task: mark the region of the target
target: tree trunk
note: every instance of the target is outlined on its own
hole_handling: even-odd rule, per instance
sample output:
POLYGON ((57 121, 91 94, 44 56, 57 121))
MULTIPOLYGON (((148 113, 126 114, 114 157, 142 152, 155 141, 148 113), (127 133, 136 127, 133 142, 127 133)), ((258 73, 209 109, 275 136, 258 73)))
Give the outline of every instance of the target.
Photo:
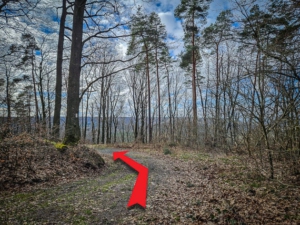
POLYGON ((35 71, 34 64, 34 54, 33 50, 31 50, 32 52, 31 51, 32 56, 31 61, 31 66, 32 78, 34 94, 35 110, 35 127, 36 129, 36 124, 39 123, 39 112, 37 96, 36 83, 35 78, 35 74, 34 69, 35 71))
POLYGON ((106 103, 104 89, 104 78, 102 79, 101 90, 101 95, 102 111, 102 130, 101 143, 104 144, 105 142, 105 134, 106 118, 106 113, 105 115, 106 109, 106 103))
POLYGON ((91 118, 92 132, 92 143, 95 144, 95 129, 94 114, 94 106, 92 102, 91 113, 91 118))
POLYGON ((84 142, 86 139, 87 130, 88 118, 88 113, 89 101, 90 93, 88 93, 87 96, 87 101, 85 111, 85 115, 84 122, 85 120, 84 125, 84 142))
POLYGON ((97 144, 101 143, 100 142, 100 138, 101 124, 101 112, 102 108, 101 110, 101 105, 100 103, 98 114, 98 120, 97 129, 98 127, 97 132, 97 144))
POLYGON ((111 110, 110 101, 110 96, 108 95, 106 99, 107 103, 107 108, 106 112, 107 114, 106 119, 107 117, 106 122, 106 143, 109 143, 110 145, 111 141, 111 118, 109 112, 111 110))
POLYGON ((9 88, 10 84, 9 79, 9 73, 11 73, 7 71, 7 67, 6 70, 6 93, 7 109, 7 121, 8 125, 10 125, 11 117, 11 100, 9 88))
POLYGON ((48 119, 48 135, 50 135, 51 131, 51 103, 50 88, 50 82, 49 75, 48 73, 47 84, 47 103, 48 119))
POLYGON ((149 139, 149 143, 153 142, 152 141, 152 131, 151 114, 151 96, 150 79, 150 75, 149 62, 148 49, 147 45, 145 45, 146 51, 146 70, 147 80, 148 96, 148 123, 149 139))
MULTIPOLYGON (((43 129, 46 129, 46 105, 44 95, 43 81, 42 66, 42 61, 40 62, 39 71, 39 92, 40 98, 42 109, 42 121, 43 129)), ((43 60, 43 57, 42 58, 43 60)))
POLYGON ((215 99, 216 103, 215 114, 214 134, 214 143, 212 143, 216 146, 218 144, 219 140, 219 122, 220 106, 219 89, 220 81, 219 64, 219 45, 220 44, 216 43, 216 95, 215 99))
POLYGON ((141 123, 140 132, 140 136, 142 143, 145 143, 145 118, 146 120, 145 116, 146 112, 144 111, 146 110, 145 107, 146 109, 144 102, 142 102, 141 117, 141 123))
POLYGON ((157 84, 157 88, 158 94, 157 92, 158 98, 158 136, 160 139, 161 135, 161 104, 160 87, 160 82, 158 68, 159 67, 158 62, 158 57, 157 48, 154 50, 156 50, 155 52, 156 68, 157 84))
POLYGON ((83 27, 84 12, 86 0, 75 0, 73 20, 72 42, 71 49, 71 54, 69 70, 68 86, 67 95, 67 113, 65 133, 64 144, 73 144, 77 143, 80 139, 80 130, 78 114, 79 108, 79 89, 80 79, 81 65, 82 49, 83 45, 82 41, 83 27))
POLYGON ((172 122, 172 104, 171 100, 170 85, 170 78, 168 69, 166 63, 165 66, 167 74, 167 84, 168 96, 168 100, 169 116, 169 121, 170 137, 170 141, 173 142, 174 142, 174 132, 172 122))
POLYGON ((55 138, 59 138, 60 130, 60 118, 61 104, 62 84, 62 72, 63 56, 64 36, 64 32, 66 16, 67 15, 66 0, 62 0, 63 5, 62 8, 62 14, 60 20, 60 26, 58 43, 57 52, 56 72, 56 76, 55 97, 55 106, 54 110, 53 127, 52 133, 55 138))
MULTIPOLYGON (((196 64, 195 49, 195 33, 193 30, 192 37, 192 48, 193 46, 192 55, 192 92, 193 110, 193 130, 193 134, 195 141, 197 138, 197 120, 198 122, 197 115, 197 104, 196 87, 196 64)), ((192 20, 193 24, 192 26, 194 27, 194 12, 192 20)))

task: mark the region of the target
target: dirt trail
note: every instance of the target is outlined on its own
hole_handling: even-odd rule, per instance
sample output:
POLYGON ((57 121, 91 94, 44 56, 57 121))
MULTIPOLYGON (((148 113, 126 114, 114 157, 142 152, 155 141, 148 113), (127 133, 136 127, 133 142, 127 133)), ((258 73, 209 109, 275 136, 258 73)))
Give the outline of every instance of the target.
POLYGON ((222 157, 216 158, 204 153, 189 151, 174 151, 169 155, 165 155, 161 152, 149 149, 137 150, 130 150, 126 155, 146 166, 149 170, 147 200, 146 211, 138 206, 128 210, 126 207, 129 199, 138 173, 119 160, 113 161, 111 153, 125 149, 97 149, 106 162, 106 167, 99 177, 81 179, 53 187, 28 192, 16 193, 0 193, 0 224, 296 224, 300 223, 299 200, 300 188, 279 186, 261 178, 257 181, 249 178, 251 174, 246 164, 233 157, 222 157))
MULTIPOLYGON (((143 209, 136 207, 130 210, 126 208, 131 192, 138 173, 118 159, 115 163, 112 158, 112 153, 122 149, 101 149, 99 152, 106 162, 106 167, 103 172, 99 177, 80 180, 50 188, 24 193, 11 194, 5 193, 1 193, 0 204, 0 223, 17 224, 29 223, 30 224, 52 223, 57 224, 117 224, 121 223, 125 217, 129 217, 145 213, 143 209)), ((136 152, 130 151, 127 155, 133 159, 144 165, 149 169, 148 192, 148 196, 152 196, 158 188, 165 185, 169 176, 173 171, 165 165, 164 160, 155 157, 145 153, 136 152)))

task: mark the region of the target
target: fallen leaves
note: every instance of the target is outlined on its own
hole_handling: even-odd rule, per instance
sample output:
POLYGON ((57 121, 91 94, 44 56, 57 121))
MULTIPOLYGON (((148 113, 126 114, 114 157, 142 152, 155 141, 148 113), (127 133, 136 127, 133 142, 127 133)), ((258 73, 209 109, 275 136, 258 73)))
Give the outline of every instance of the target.
POLYGON ((20 135, 4 139, 0 144, 0 168, 1 172, 0 179, 0 190, 6 190, 36 184, 47 182, 47 185, 61 181, 63 181, 80 177, 85 174, 91 174, 95 171, 100 169, 104 164, 104 162, 100 155, 94 151, 82 146, 70 148, 63 152, 58 151, 51 143, 43 139, 25 133, 20 135))
MULTIPOLYGON (((22 217, 23 221, 47 223, 47 222, 73 224, 77 223, 88 224, 271 224, 300 224, 300 193, 299 186, 293 185, 285 185, 275 180, 270 180, 257 171, 250 160, 246 163, 241 159, 232 156, 216 155, 187 150, 172 149, 170 154, 165 155, 163 151, 148 148, 140 149, 132 149, 129 153, 149 169, 148 192, 146 210, 135 207, 129 211, 125 208, 131 193, 136 175, 121 162, 113 162, 112 155, 102 155, 106 162, 106 167, 100 176, 86 180, 73 181, 68 184, 28 193, 15 193, 10 196, 4 196, 0 199, 6 208, 0 208, 1 214, 8 221, 12 223, 22 217), (5 215, 5 210, 11 212, 5 215)), ((84 162, 77 159, 76 152, 72 156, 74 162, 84 162)), ((62 172, 61 177, 68 175, 62 172)), ((45 160, 51 165, 51 160, 45 160)))
MULTIPOLYGON (((147 202, 147 208, 145 212, 137 222, 141 224, 298 224, 300 221, 299 210, 299 187, 284 187, 282 190, 276 181, 258 179, 254 176, 251 180, 252 171, 247 171, 246 167, 240 165, 241 163, 238 159, 222 156, 223 159, 206 155, 197 157, 198 153, 194 151, 191 152, 187 151, 183 153, 179 151, 172 155, 165 155, 162 153, 156 158, 164 158, 164 166, 170 169, 167 176, 161 174, 164 178, 154 193, 149 191, 147 202), (288 194, 294 195, 295 199, 283 197, 288 194)), ((128 217, 123 224, 135 224, 130 221, 136 221, 137 218, 128 217)), ((150 155, 155 155, 160 153, 153 153, 150 155)))

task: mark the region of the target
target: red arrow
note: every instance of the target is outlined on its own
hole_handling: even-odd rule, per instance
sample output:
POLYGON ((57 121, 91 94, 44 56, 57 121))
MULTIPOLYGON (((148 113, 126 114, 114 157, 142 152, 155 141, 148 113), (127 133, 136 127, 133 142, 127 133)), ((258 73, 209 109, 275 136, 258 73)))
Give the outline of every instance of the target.
POLYGON ((148 178, 148 168, 147 168, 141 164, 138 163, 125 155, 128 151, 122 151, 120 152, 114 152, 113 155, 113 159, 115 160, 120 159, 123 161, 139 173, 135 184, 132 192, 131 196, 127 205, 128 208, 136 204, 138 204, 144 208, 146 207, 146 197, 148 178))

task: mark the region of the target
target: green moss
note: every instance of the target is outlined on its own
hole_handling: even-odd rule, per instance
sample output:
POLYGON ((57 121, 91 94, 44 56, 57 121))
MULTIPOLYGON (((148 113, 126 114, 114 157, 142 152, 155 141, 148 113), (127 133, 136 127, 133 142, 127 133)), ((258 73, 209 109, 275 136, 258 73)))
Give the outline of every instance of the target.
POLYGON ((131 174, 129 174, 125 176, 122 180, 123 181, 125 181, 130 180, 136 176, 137 175, 131 174))
POLYGON ((261 187, 261 184, 256 182, 254 182, 250 184, 250 187, 254 188, 258 188, 261 187))
POLYGON ((94 144, 92 145, 87 145, 88 147, 98 150, 104 150, 110 147, 105 144, 94 144))
POLYGON ((86 215, 91 215, 92 213, 93 212, 89 209, 86 209, 85 212, 86 215))
POLYGON ((231 162, 232 161, 228 158, 220 158, 220 160, 221 160, 226 163, 226 164, 231 162))
POLYGON ((45 139, 45 142, 50 144, 55 145, 56 143, 56 142, 49 140, 45 139))
POLYGON ((106 184, 101 187, 101 191, 104 192, 108 192, 115 183, 116 182, 110 182, 106 184))
POLYGON ((14 198, 15 200, 19 200, 24 201, 31 197, 33 195, 29 193, 19 193, 15 195, 14 198))
POLYGON ((184 160, 188 160, 193 158, 192 155, 191 155, 187 153, 184 153, 180 155, 180 159, 181 158, 184 160))
POLYGON ((84 216, 78 216, 75 220, 74 222, 73 220, 74 224, 82 225, 86 224, 86 222, 87 218, 84 216))
POLYGON ((127 181, 130 180, 136 176, 133 174, 129 174, 127 175, 121 179, 110 182, 102 186, 101 189, 102 192, 108 192, 112 187, 116 185, 127 181))
POLYGON ((63 144, 62 142, 58 142, 54 144, 55 148, 58 150, 62 151, 67 149, 68 148, 67 145, 63 144))
POLYGON ((211 158, 210 157, 208 154, 200 153, 197 155, 197 159, 201 161, 205 161, 211 158))

